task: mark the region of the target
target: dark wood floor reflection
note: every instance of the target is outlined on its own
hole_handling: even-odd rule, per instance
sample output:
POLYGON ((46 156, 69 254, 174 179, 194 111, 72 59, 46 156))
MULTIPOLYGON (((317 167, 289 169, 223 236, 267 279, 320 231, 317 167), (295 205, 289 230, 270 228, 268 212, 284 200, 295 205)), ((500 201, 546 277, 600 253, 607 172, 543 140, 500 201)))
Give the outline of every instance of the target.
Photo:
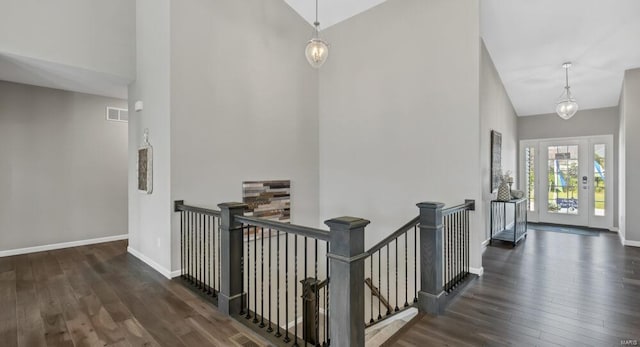
POLYGON ((437 317, 425 316, 395 343, 399 346, 622 346, 640 342, 640 249, 621 246, 617 234, 606 232, 590 236, 544 231, 530 231, 528 238, 516 248, 506 245, 496 245, 488 247, 483 256, 485 275, 477 280, 451 305, 443 316, 437 317))
POLYGON ((126 253, 126 241, 102 244, 0 259, 0 347, 21 346, 29 347, 46 346, 257 346, 264 345, 259 338, 242 326, 220 314, 214 306, 206 302, 176 282, 169 281, 135 258, 126 253))

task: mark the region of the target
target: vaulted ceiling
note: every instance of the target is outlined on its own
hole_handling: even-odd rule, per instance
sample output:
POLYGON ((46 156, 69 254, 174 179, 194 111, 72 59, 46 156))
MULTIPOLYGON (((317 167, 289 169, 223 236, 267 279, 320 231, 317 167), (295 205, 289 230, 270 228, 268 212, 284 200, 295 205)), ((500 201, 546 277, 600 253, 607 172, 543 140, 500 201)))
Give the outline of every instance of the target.
MULTIPOLYGON (((582 109, 591 109, 618 105, 624 70, 640 67, 640 0, 480 0, 481 14, 481 33, 518 115, 524 116, 554 112, 556 103, 563 90, 564 82, 564 71, 561 66, 564 61, 574 62, 569 76, 572 90, 582 109)), ((320 22, 323 29, 352 17, 386 1, 384 0, 320 0, 320 22)), ((315 0, 284 0, 311 24, 314 20, 315 0)))
MULTIPOLYGON (((321 29, 325 29, 358 14, 363 12, 388 0, 319 0, 319 20, 321 24, 321 29)), ((310 23, 315 22, 315 0, 285 0, 291 7, 310 23)))
POLYGON ((569 76, 572 91, 582 109, 591 109, 618 105, 625 70, 640 67, 640 0, 508 0, 481 0, 481 33, 518 115, 523 116, 555 112, 555 104, 563 91, 564 71, 561 66, 564 61, 574 62, 569 76))

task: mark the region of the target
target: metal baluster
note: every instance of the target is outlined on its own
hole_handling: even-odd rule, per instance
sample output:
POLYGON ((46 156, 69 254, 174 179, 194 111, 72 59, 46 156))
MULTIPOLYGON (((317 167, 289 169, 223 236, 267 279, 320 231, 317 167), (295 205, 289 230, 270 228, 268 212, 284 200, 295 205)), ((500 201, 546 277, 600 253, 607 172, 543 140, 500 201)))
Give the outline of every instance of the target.
MULTIPOLYGON (((387 287, 386 285, 387 292, 387 296, 386 297, 388 301, 390 298, 390 278, 389 259, 390 255, 389 250, 389 244, 387 244, 386 247, 386 273, 387 287)), ((388 306, 386 314, 387 316, 391 314, 390 306, 389 308, 388 306)))
POLYGON ((246 226, 246 229, 243 229, 243 232, 246 232, 247 236, 247 250, 246 257, 245 261, 247 266, 247 285, 246 289, 247 305, 247 310, 245 318, 249 319, 251 318, 250 301, 251 297, 250 292, 251 281, 250 283, 251 276, 250 267, 250 256, 251 252, 250 241, 250 236, 251 230, 249 226, 246 226))
POLYGON ((214 294, 216 292, 212 292, 212 283, 211 285, 212 273, 211 252, 212 222, 211 215, 206 217, 208 224, 207 233, 207 253, 206 251, 207 256, 205 257, 206 269, 207 269, 206 273, 208 277, 207 284, 207 294, 210 295, 214 294))
POLYGON ((280 240, 280 232, 281 231, 277 230, 276 237, 277 237, 276 242, 276 330, 275 337, 281 337, 280 328, 280 240))
POLYGON ((257 237, 257 228, 258 227, 254 226, 254 316, 253 323, 255 324, 259 323, 259 321, 257 315, 258 311, 257 304, 257 292, 258 294, 257 285, 257 250, 258 246, 257 237))
POLYGON ((298 334, 297 336, 298 328, 297 320, 298 298, 297 294, 298 280, 298 252, 297 235, 294 235, 294 346, 298 346, 298 334))
POLYGON ((272 284, 271 277, 271 260, 272 256, 271 252, 272 240, 272 233, 270 227, 268 230, 269 243, 268 241, 268 299, 268 325, 267 332, 273 332, 272 324, 271 319, 272 321, 271 312, 271 303, 272 293, 271 288, 272 284))
POLYGON ((261 299, 261 318, 259 327, 262 328, 266 327, 265 326, 264 319, 264 230, 261 226, 261 260, 261 279, 260 283, 261 287, 260 293, 261 299))
POLYGON ((418 292, 417 288, 418 284, 418 279, 417 281, 418 276, 417 261, 418 257, 417 246, 418 242, 417 233, 417 226, 418 225, 414 226, 414 301, 412 302, 417 303, 418 301, 418 292))
MULTIPOLYGON (((378 294, 380 295, 382 291, 381 282, 381 273, 382 275, 381 268, 381 250, 377 250, 378 256, 378 294)), ((379 312, 377 319, 380 320, 382 319, 381 310, 381 301, 379 297, 378 300, 378 314, 379 312)))
POLYGON ((468 210, 466 211, 465 212, 465 220, 466 218, 465 224, 466 228, 465 235, 465 257, 466 263, 465 261, 467 275, 469 272, 469 248, 470 250, 469 243, 469 231, 470 233, 469 226, 469 210, 468 210))
POLYGON ((462 225, 461 217, 461 213, 457 212, 455 216, 456 216, 456 225, 457 223, 456 232, 456 237, 455 241, 456 251, 456 287, 458 283, 459 285, 461 269, 460 264, 460 256, 461 252, 460 247, 461 243, 460 242, 460 232, 462 225))
MULTIPOLYGON (((212 232, 211 237, 213 245, 211 262, 212 270, 211 285, 213 293, 213 297, 217 297, 216 276, 216 269, 217 265, 216 260, 216 218, 214 215, 212 218, 212 224, 211 228, 212 232)), ((241 270, 243 267, 241 264, 241 270)))
MULTIPOLYGON (((221 248, 220 250, 221 244, 221 234, 220 230, 221 222, 221 218, 219 217, 217 218, 218 234, 217 232, 218 240, 218 259, 217 263, 218 269, 218 291, 220 290, 221 280, 220 282, 221 270, 221 263, 220 259, 221 255, 221 248)), ((242 269, 245 267, 241 267, 242 269)))
POLYGON ((197 250, 198 254, 196 259, 198 268, 197 277, 198 275, 198 288, 201 289, 203 288, 203 276, 202 278, 203 273, 202 264, 203 250, 204 242, 203 238, 204 232, 204 220, 203 215, 198 214, 199 217, 198 220, 199 225, 198 226, 197 236, 198 236, 197 250))
MULTIPOLYGON (((306 284, 307 277, 308 279, 307 270, 308 265, 307 262, 308 257, 307 252, 308 243, 307 241, 308 239, 305 235, 304 240, 304 275, 303 280, 306 284)), ((308 336, 307 326, 304 322, 305 313, 303 308, 303 318, 302 337, 302 341, 306 344, 308 336)), ((303 296, 302 305, 304 306, 307 299, 308 291, 308 287, 306 290, 304 284, 302 287, 302 298, 303 296)), ((296 283, 297 285, 297 280, 296 283)))
POLYGON ((289 302, 289 287, 288 289, 289 280, 288 265, 289 267, 288 258, 288 246, 289 234, 285 232, 285 333, 284 342, 287 343, 291 341, 289 334, 288 324, 289 320, 288 318, 289 302))
POLYGON ((314 262, 314 272, 315 294, 315 308, 314 306, 315 314, 315 341, 316 345, 319 345, 319 299, 318 276, 318 241, 319 240, 315 239, 314 243, 314 255, 315 253, 314 262))
POLYGON ((189 214, 189 248, 188 252, 189 256, 188 262, 189 260, 189 266, 188 264, 189 272, 188 270, 190 283, 192 284, 194 283, 193 278, 193 237, 194 239, 193 230, 193 214, 191 211, 189 214))
POLYGON ((450 222, 450 218, 448 215, 446 218, 445 216, 446 223, 445 227, 446 243, 446 268, 445 285, 445 289, 448 293, 449 288, 450 274, 450 222))
MULTIPOLYGON (((370 296, 370 319, 369 323, 371 324, 374 323, 373 312, 373 300, 374 302, 373 288, 370 288, 371 295, 370 296)), ((375 286, 374 285, 373 268, 373 255, 371 255, 370 261, 371 287, 375 286)))
POLYGON ((395 306, 394 311, 397 312, 399 311, 398 302, 398 238, 396 238, 395 241, 395 306))
POLYGON ((201 216, 196 212, 196 220, 195 243, 195 259, 194 257, 195 265, 195 272, 196 286, 199 290, 201 288, 200 275, 200 249, 201 243, 200 239, 201 223, 201 216))
MULTIPOLYGON (((329 323, 330 311, 330 288, 328 283, 325 289, 325 297, 326 301, 325 308, 325 323, 326 337, 325 346, 330 345, 330 327, 329 323)), ((329 258, 327 256, 326 261, 326 271, 327 275, 326 277, 329 282, 331 282, 330 269, 329 258)), ((326 254, 329 254, 329 242, 325 242, 326 246, 326 254)))
POLYGON ((407 252, 408 248, 408 230, 405 234, 404 257, 405 271, 405 300, 404 307, 408 307, 409 306, 408 299, 408 256, 407 252))
MULTIPOLYGON (((244 295, 248 292, 248 288, 244 285, 248 283, 248 278, 245 282, 245 276, 244 265, 247 261, 248 251, 246 254, 244 246, 242 246, 242 255, 240 260, 241 262, 240 266, 242 279, 242 283, 241 287, 243 291, 243 295, 244 295)), ((247 314, 249 310, 247 304, 247 312, 245 312, 245 301, 244 299, 240 302, 241 306, 240 316, 247 314)), ((244 235, 245 229, 244 224, 241 228, 243 234, 241 235, 244 235)), ((247 301, 248 299, 248 294, 247 296, 247 301)), ((247 275, 248 277, 248 272, 247 275)))
POLYGON ((185 235, 184 226, 184 211, 180 211, 180 250, 181 248, 180 260, 181 278, 184 278, 184 259, 185 255, 184 240, 184 233, 185 235))

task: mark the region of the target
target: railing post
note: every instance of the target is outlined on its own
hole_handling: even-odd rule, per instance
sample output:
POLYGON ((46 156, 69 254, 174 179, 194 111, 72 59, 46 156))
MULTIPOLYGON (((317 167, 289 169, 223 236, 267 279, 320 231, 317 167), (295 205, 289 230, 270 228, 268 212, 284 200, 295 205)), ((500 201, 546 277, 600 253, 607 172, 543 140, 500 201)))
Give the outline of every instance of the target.
POLYGON ((331 345, 338 346, 363 347, 365 341, 364 294, 364 260, 366 256, 364 248, 364 229, 370 222, 364 219, 349 217, 341 217, 324 222, 330 229, 330 247, 328 256, 330 268, 329 286, 331 295, 329 316, 330 338, 331 345))
POLYGON ((243 269, 242 265, 243 249, 243 234, 242 225, 235 220, 235 216, 243 215, 247 205, 242 203, 224 203, 218 205, 221 210, 220 241, 220 292, 218 298, 218 306, 221 311, 228 315, 240 314, 245 299, 243 293, 243 269))
POLYGON ((419 226, 420 228, 420 253, 421 285, 418 297, 419 301, 418 304, 421 311, 431 314, 439 314, 444 295, 443 286, 443 220, 442 211, 445 204, 434 202, 425 202, 417 204, 420 210, 419 226))
POLYGON ((314 278, 308 278, 301 281, 302 287, 303 322, 302 320, 303 328, 303 340, 309 344, 314 346, 318 344, 318 336, 316 336, 316 328, 319 324, 319 315, 317 315, 318 305, 318 301, 319 299, 317 295, 318 291, 319 281, 314 278))

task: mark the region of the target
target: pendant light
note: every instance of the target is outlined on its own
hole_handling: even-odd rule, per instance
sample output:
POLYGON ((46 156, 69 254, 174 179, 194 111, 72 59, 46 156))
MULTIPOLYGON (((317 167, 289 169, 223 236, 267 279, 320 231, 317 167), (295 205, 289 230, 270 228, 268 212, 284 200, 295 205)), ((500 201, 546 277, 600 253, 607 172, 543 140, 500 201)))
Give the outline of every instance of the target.
POLYGON ((563 68, 565 69, 566 77, 566 81, 565 90, 561 96, 560 100, 557 104, 556 109, 558 116, 565 120, 572 118, 578 111, 579 107, 576 101, 572 96, 570 89, 569 82, 569 69, 572 65, 571 62, 563 63, 563 68))
POLYGON ((308 61, 312 67, 316 68, 320 68, 326 61, 328 57, 329 51, 329 47, 326 41, 319 38, 319 26, 320 24, 318 20, 318 0, 316 0, 316 19, 314 23, 314 36, 308 43, 306 47, 305 54, 308 61))

